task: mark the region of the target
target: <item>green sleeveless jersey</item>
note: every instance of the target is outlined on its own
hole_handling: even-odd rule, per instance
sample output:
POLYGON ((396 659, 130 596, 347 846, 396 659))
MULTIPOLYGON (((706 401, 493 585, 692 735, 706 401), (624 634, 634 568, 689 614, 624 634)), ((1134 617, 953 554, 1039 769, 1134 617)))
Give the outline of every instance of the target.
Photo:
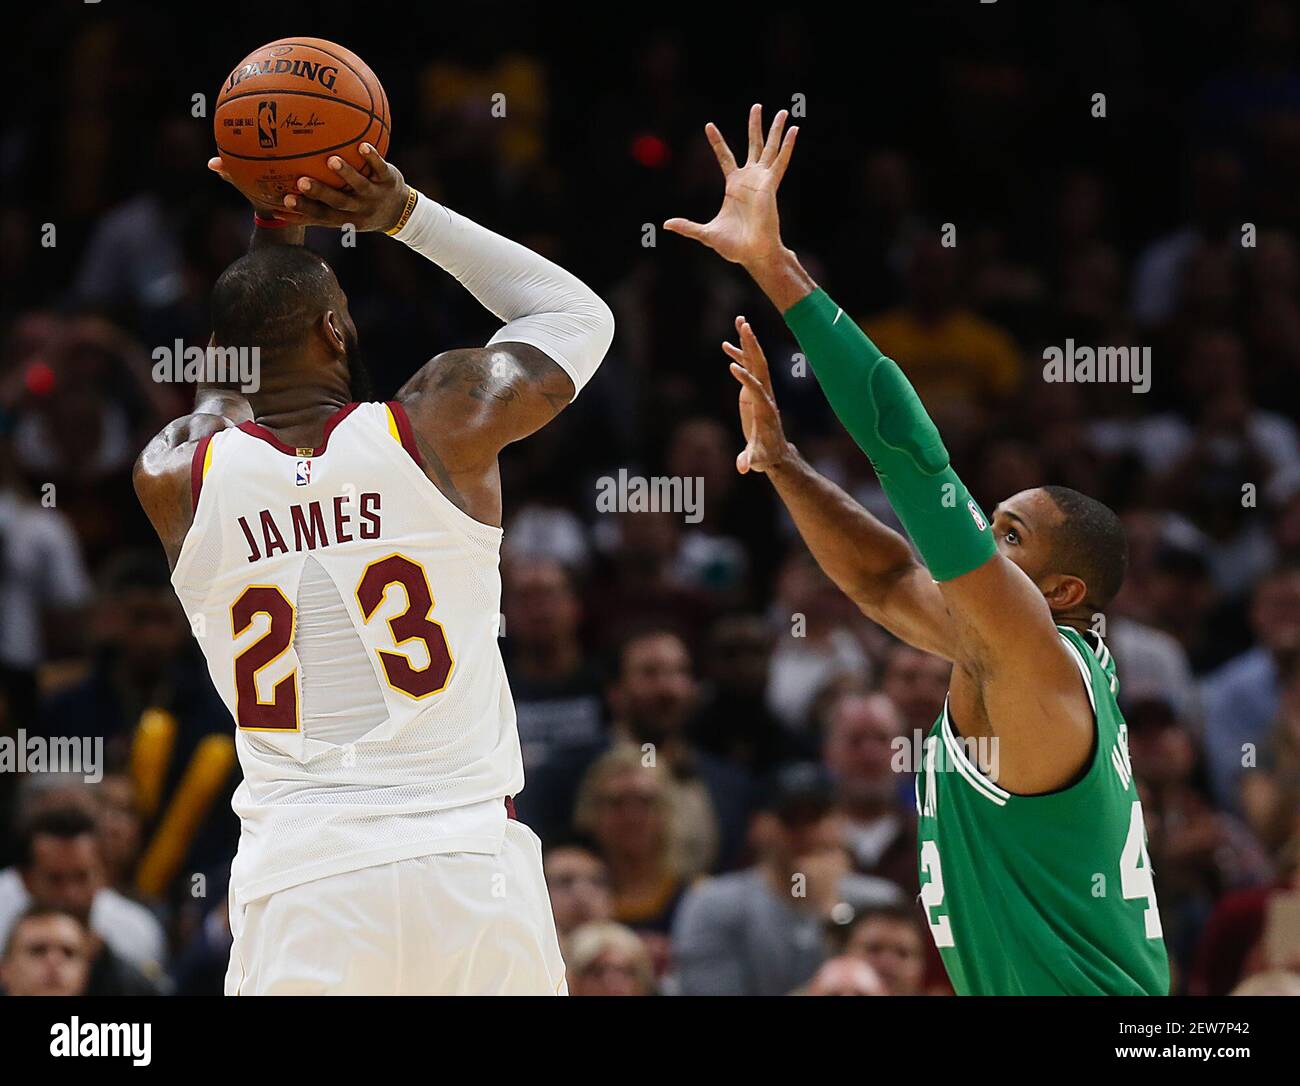
POLYGON ((1072 994, 1081 995, 1168 995, 1170 975, 1147 849, 1143 815, 1127 749, 1127 727, 1116 703, 1117 682, 1111 654, 1099 637, 1094 646, 1074 629, 1057 628, 1083 676, 1096 721, 1095 750, 1083 776, 1061 791, 1035 796, 1015 796, 996 784, 989 740, 963 740, 949 721, 947 704, 923 745, 922 767, 916 778, 921 903, 955 991, 960 995, 1072 994))

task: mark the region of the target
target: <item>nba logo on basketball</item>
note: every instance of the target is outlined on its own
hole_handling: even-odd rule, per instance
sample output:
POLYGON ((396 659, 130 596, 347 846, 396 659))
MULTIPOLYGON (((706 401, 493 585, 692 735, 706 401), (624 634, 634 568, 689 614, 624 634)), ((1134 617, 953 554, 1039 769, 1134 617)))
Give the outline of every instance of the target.
POLYGON ((302 486, 308 485, 311 481, 311 459, 301 459, 296 462, 296 485, 302 486))
POLYGON ((273 101, 263 101, 258 103, 258 134, 260 147, 276 147, 278 138, 276 124, 277 103, 273 101))

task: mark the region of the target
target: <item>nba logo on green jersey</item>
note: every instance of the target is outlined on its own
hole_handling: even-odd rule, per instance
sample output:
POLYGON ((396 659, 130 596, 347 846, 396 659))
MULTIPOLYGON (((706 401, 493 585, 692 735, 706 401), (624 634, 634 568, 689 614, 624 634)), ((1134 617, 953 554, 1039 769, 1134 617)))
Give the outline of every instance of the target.
POLYGON ((916 782, 921 900, 930 929, 957 994, 1018 995, 1167 995, 1169 970, 1147 848, 1143 816, 1127 748, 1127 728, 1116 702, 1117 683, 1109 651, 1099 637, 1094 648, 1077 630, 1057 628, 1083 674, 1095 718, 1096 744, 1082 777, 1057 792, 1028 796, 1009 793, 971 762, 945 708, 925 741, 923 762, 916 782))

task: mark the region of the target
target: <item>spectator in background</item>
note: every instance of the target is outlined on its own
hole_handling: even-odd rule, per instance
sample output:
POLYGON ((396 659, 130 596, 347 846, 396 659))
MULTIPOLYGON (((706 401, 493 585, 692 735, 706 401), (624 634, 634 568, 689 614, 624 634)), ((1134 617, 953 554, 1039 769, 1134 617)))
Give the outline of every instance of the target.
POLYGON ((580 571, 586 568, 591 559, 589 533, 580 518, 571 510, 529 497, 509 518, 502 543, 502 558, 506 564, 545 560, 557 562, 567 571, 580 571))
POLYGON ((1195 427, 1174 414, 1155 415, 1153 422, 1165 426, 1163 440, 1142 447, 1144 469, 1156 475, 1156 486, 1167 485, 1189 515, 1197 513, 1195 495, 1187 489, 1188 480, 1178 478, 1179 470, 1223 471, 1223 465, 1247 465, 1253 469, 1246 477, 1264 491, 1272 477, 1293 472, 1300 463, 1300 450, 1295 423, 1276 410, 1259 405, 1252 392, 1246 347, 1241 337, 1228 327, 1200 333, 1190 345, 1179 371, 1182 395, 1191 411, 1200 416, 1195 427))
POLYGON ((1300 839, 1300 650, 1283 659, 1280 668, 1282 684, 1278 715, 1269 735, 1259 754, 1258 766, 1241 774, 1241 807, 1248 822, 1261 844, 1272 856, 1279 856, 1288 842, 1300 839))
POLYGON ((890 994, 879 975, 865 959, 852 955, 845 955, 830 960, 823 964, 807 985, 792 992, 795 995, 822 996, 882 996, 890 994))
POLYGON ((231 717, 213 688, 204 665, 195 655, 186 618, 170 585, 170 573, 161 552, 131 550, 116 555, 103 571, 94 608, 93 631, 97 658, 85 679, 48 697, 42 709, 46 734, 69 735, 95 734, 104 736, 110 764, 123 764, 136 726, 147 709, 163 709, 174 715, 193 743, 194 737, 214 732, 229 733, 231 717))
POLYGON ((1173 636, 1121 614, 1115 614, 1102 633, 1113 653, 1121 681, 1119 693, 1121 707, 1145 700, 1159 700, 1169 704, 1182 724, 1189 725, 1196 721, 1199 706, 1197 688, 1185 650, 1173 636))
POLYGON ((1181 516, 1173 513, 1154 514, 1138 513, 1126 518, 1126 531, 1130 544, 1130 572, 1116 602, 1116 609, 1174 638, 1182 649, 1194 674, 1200 674, 1231 656, 1236 648, 1230 632, 1214 621, 1220 601, 1211 576, 1212 563, 1210 542, 1197 528, 1181 516))
POLYGON ((1179 283, 1179 309, 1164 328, 1155 330, 1156 343, 1177 356, 1186 355, 1197 337, 1236 321, 1244 303, 1244 287, 1241 236, 1235 229, 1234 235, 1221 242, 1207 243, 1195 247, 1183 267, 1179 283))
POLYGON ((182 942, 172 972, 174 994, 181 996, 200 995, 222 996, 233 938, 229 923, 228 897, 222 892, 215 905, 202 914, 202 919, 186 941, 182 942))
POLYGON ((544 838, 564 827, 583 770, 605 743, 603 696, 604 681, 599 669, 584 651, 578 634, 583 610, 568 570, 556 560, 519 558, 505 565, 503 598, 506 634, 502 647, 514 701, 528 788, 517 798, 520 817, 544 838))
POLYGON ((596 841, 609 872, 614 919, 647 935, 659 962, 667 960, 667 937, 687 882, 679 865, 680 850, 675 847, 674 828, 680 824, 673 807, 674 788, 665 767, 647 768, 638 750, 621 746, 603 755, 589 770, 580 788, 575 816, 575 827, 596 841))
POLYGON ((781 995, 809 981, 828 956, 828 924, 849 922, 857 910, 903 900, 903 892, 892 882, 853 873, 843 845, 844 822, 834 803, 833 784, 820 766, 803 762, 778 771, 766 809, 756 816, 754 830, 760 857, 755 867, 699 882, 683 899, 673 934, 680 993, 687 995, 781 995))
POLYGON ((164 385, 152 379, 150 357, 141 344, 120 328, 102 319, 86 317, 61 322, 20 362, 25 380, 12 437, 17 464, 27 478, 52 485, 60 508, 74 523, 84 550, 94 562, 127 534, 135 512, 129 472, 138 449, 167 421, 186 410, 179 386, 164 385))
POLYGON ((863 622, 855 606, 834 585, 800 543, 790 553, 780 570, 771 615, 776 647, 773 654, 767 695, 768 705, 798 742, 811 746, 813 708, 820 694, 830 685, 844 682, 865 687, 871 679, 870 661, 851 625, 863 622))
POLYGON ((1251 612, 1251 624, 1259 643, 1207 676, 1200 687, 1204 719, 1204 748, 1214 801, 1229 812, 1239 810, 1240 781, 1248 744, 1256 751, 1265 743, 1280 708, 1281 683, 1279 661, 1300 649, 1300 560, 1293 559, 1266 575, 1256 586, 1251 612))
POLYGON ((1292 397, 1296 373, 1300 368, 1300 248, 1295 237, 1279 230, 1260 233, 1256 252, 1246 271, 1251 281, 1251 296, 1243 323, 1250 345, 1250 375, 1260 403, 1282 406, 1292 397))
POLYGON ((1011 395, 1023 376, 1020 348, 1006 331, 967 308, 962 301, 958 248, 943 245, 936 233, 916 239, 906 269, 906 303, 862 322, 885 355, 906 360, 908 376, 944 434, 950 432, 940 420, 955 414, 964 419, 962 431, 969 429, 972 410, 982 405, 991 406, 1011 395))
POLYGON ((31 906, 18 916, 9 932, 0 961, 0 989, 8 996, 85 996, 90 978, 89 933, 77 916, 70 912, 52 907, 31 906))
POLYGON ((48 696, 43 706, 43 727, 47 735, 103 737, 105 760, 110 772, 132 763, 137 807, 151 841, 136 876, 140 892, 151 899, 164 897, 173 876, 186 864, 189 871, 204 871, 228 864, 238 839, 239 824, 229 803, 239 779, 230 712, 216 692, 171 585, 167 563, 160 552, 127 550, 115 555, 100 575, 101 589, 95 606, 94 641, 98 651, 91 669, 81 681, 48 696), (184 804, 186 833, 160 842, 155 832, 176 803, 184 804))
POLYGON ((613 902, 608 869, 595 846, 577 838, 550 844, 545 850, 543 866, 556 927, 561 943, 576 929, 585 924, 609 921, 613 914, 613 902))
POLYGON ((1267 522, 1256 512, 1274 490, 1272 481, 1294 475, 1300 465, 1300 445, 1295 424, 1277 412, 1260 407, 1253 401, 1242 340, 1230 330, 1201 333, 1189 346, 1180 373, 1195 425, 1173 418, 1156 459, 1147 466, 1152 475, 1148 489, 1164 507, 1180 510, 1211 540, 1211 574, 1217 590, 1228 599, 1242 596, 1274 560, 1267 522), (1254 500, 1249 502, 1246 487, 1253 487, 1254 500))
POLYGON ((9 432, 13 420, 0 410, 0 615, 0 681, 15 725, 30 727, 37 719, 37 669, 46 660, 49 649, 73 650, 80 647, 72 633, 82 628, 81 611, 91 602, 91 584, 83 563, 80 546, 68 518, 53 505, 35 501, 15 465, 9 432))
POLYGON ((661 629, 648 629, 630 636, 621 648, 617 673, 607 695, 612 718, 610 737, 614 746, 633 750, 638 758, 648 757, 652 765, 668 770, 675 847, 681 850, 673 859, 678 872, 687 878, 734 862, 742 847, 752 800, 752 780, 744 770, 697 749, 686 730, 699 702, 688 646, 674 633, 661 629))
POLYGON ((766 692, 770 677, 773 639, 769 626, 757 615, 737 614, 721 618, 712 628, 703 655, 706 682, 702 702, 689 731, 701 750, 758 774, 765 774, 783 760, 790 760, 803 751, 766 705, 766 692))
POLYGON ((684 585, 678 578, 678 557, 681 551, 683 528, 681 513, 665 512, 622 512, 601 517, 594 532, 604 545, 604 559, 587 596, 587 612, 591 619, 593 644, 617 644, 636 631, 654 625, 684 633, 705 630, 717 613, 716 602, 700 588, 684 585))
POLYGON ((912 750, 912 738, 903 734, 902 718, 894 704, 886 695, 849 693, 832 702, 828 712, 823 761, 835 782, 838 802, 844 816, 846 846, 857 872, 882 877, 915 894, 919 892, 915 817, 909 794, 906 803, 900 799, 905 788, 910 793, 910 778, 897 770, 897 741, 902 738, 912 750))
POLYGON ((1191 182, 1191 212, 1187 224, 1150 243, 1138 257, 1133 277, 1133 313, 1143 327, 1159 326, 1171 318, 1181 305, 1184 268, 1204 243, 1224 241, 1231 231, 1239 230, 1243 217, 1240 209, 1244 174, 1241 161, 1229 151, 1221 148, 1206 148, 1198 152, 1192 165, 1191 182))
POLYGON ((1180 958, 1190 951, 1215 900, 1228 890, 1270 882, 1273 874, 1269 859, 1239 819, 1215 807, 1208 794, 1198 748, 1187 730, 1179 726, 1170 706, 1161 702, 1142 702, 1127 708, 1128 744, 1135 775, 1139 781, 1152 868, 1156 873, 1165 939, 1173 955, 1180 958))
POLYGON ((1300 996, 1300 972, 1281 970, 1269 970, 1252 975, 1227 994, 1234 996, 1250 996, 1295 997, 1300 996))
POLYGON ((1062 265, 1062 288, 1060 302, 1060 326, 1096 331, 1095 335, 1086 337, 1089 341, 1106 339, 1112 330, 1122 325, 1124 312, 1126 279, 1123 258, 1113 245, 1095 241, 1064 257, 1062 265))
POLYGON ((647 996, 656 994, 651 958, 645 946, 635 933, 620 924, 609 922, 591 922, 580 927, 570 936, 566 958, 566 972, 570 996, 647 996))
POLYGON ((101 851, 104 860, 106 886, 127 895, 134 891, 133 877, 143 844, 143 824, 135 801, 134 786, 130 777, 121 772, 104 775, 95 791, 98 804, 97 822, 101 851))
POLYGON ((888 996, 923 995, 929 934, 923 930, 920 916, 914 904, 892 906, 879 906, 865 911, 854 922, 847 940, 846 953, 863 959, 872 967, 883 983, 888 996))
POLYGON ((690 521, 684 525, 681 547, 674 564, 674 577, 680 583, 709 594, 723 604, 739 602, 749 570, 749 555, 744 545, 730 533, 727 512, 734 503, 739 477, 734 468, 733 437, 726 427, 713 418, 692 418, 684 421, 674 429, 667 455, 667 471, 670 478, 691 481, 698 489, 698 522, 690 521))
POLYGON ((167 342, 176 336, 195 335, 201 327, 201 312, 196 294, 196 279, 186 261, 185 240, 197 217, 210 215, 205 169, 208 150, 203 133, 185 117, 167 118, 156 130, 150 169, 140 176, 145 188, 102 216, 84 252, 77 272, 73 296, 84 306, 137 317, 151 342, 167 342))
POLYGON ((1275 548, 1282 562, 1300 555, 1300 472, 1296 477, 1288 481, 1287 485, 1280 487, 1274 503, 1273 537, 1275 548))
MULTIPOLYGON (((1089 33, 1060 35, 1059 20, 1020 27, 1021 46, 982 56, 959 19, 922 27, 901 8, 896 59, 934 92, 931 137, 832 152, 821 171, 791 173, 800 230, 832 280, 883 314, 865 327, 915 377, 956 464, 967 464, 984 499, 1043 478, 1094 494, 1125 516, 1131 572, 1104 633, 1116 658, 1171 952, 1193 991, 1261 987, 1268 902, 1285 888, 1300 832, 1293 702, 1290 574, 1262 572, 1300 556, 1300 200, 1300 120, 1294 3, 1256 0, 1241 17, 1184 19, 1188 48, 1164 49, 1158 18, 1098 15, 1089 33), (1044 48, 1072 80, 1100 33, 1126 58, 1110 79, 1130 121, 1104 136, 1110 151, 1080 169, 1074 139, 1033 139, 1056 106, 1031 94, 1044 48), (1124 385, 1040 381, 1035 358, 1068 336, 1078 345, 1152 346, 1151 394, 1124 385), (953 176, 950 160, 1032 116, 1034 130, 953 176), (1223 892, 1262 875, 1261 853, 1285 873, 1279 882, 1223 892), (957 248, 943 247, 939 222, 957 222, 957 248), (1161 124, 1175 98, 1188 124, 1161 124)), ((768 487, 735 475, 735 387, 715 347, 735 316, 760 302, 749 284, 688 246, 627 241, 626 207, 713 200, 717 165, 696 124, 728 90, 726 71, 707 65, 707 44, 672 30, 611 40, 609 61, 628 78, 606 82, 595 126, 554 123, 591 104, 563 73, 581 59, 582 43, 521 30, 525 57, 408 64, 404 46, 367 46, 401 116, 406 177, 434 198, 529 235, 539 252, 570 248, 619 313, 619 358, 530 446, 502 458, 507 501, 503 650, 516 698, 527 779, 518 814, 549 843, 568 833, 583 771, 611 745, 606 695, 619 702, 619 745, 653 744, 672 856, 718 873, 747 863, 748 789, 758 774, 819 753, 847 787, 883 785, 865 732, 835 751, 845 696, 881 689, 900 710, 906 735, 929 732, 948 689, 949 664, 894 642, 816 573, 768 487), (595 512, 593 480, 620 471, 704 478, 703 522, 686 523, 681 512, 595 512), (510 98, 509 118, 492 118, 480 106, 496 90, 510 98), (647 626, 679 635, 635 643, 647 626)), ((165 569, 137 578, 129 548, 154 537, 131 492, 129 466, 142 441, 186 409, 191 390, 151 381, 149 348, 207 339, 203 296, 218 270, 248 246, 247 202, 204 175, 204 126, 158 114, 156 68, 128 12, 70 21, 48 4, 37 15, 76 64, 26 63, 26 97, 3 155, 0 412, 9 412, 10 468, 0 420, 0 725, 110 737, 96 820, 107 886, 126 896, 145 869, 170 890, 178 991, 219 991, 230 936, 224 906, 181 892, 180 870, 222 882, 239 828, 224 794, 207 797, 201 834, 174 863, 143 863, 168 836, 157 833, 201 744, 233 732, 176 612, 165 569)), ((453 283, 429 281, 405 246, 340 244, 323 236, 387 392, 425 360, 411 344, 484 342, 491 319, 453 283)), ((777 315, 758 306, 790 426, 810 460, 889 525, 899 526, 869 462, 835 420, 777 315)), ((758 51, 777 85, 799 86, 816 63, 807 11, 739 28, 736 46, 758 51)), ((560 849, 555 913, 600 920, 614 908, 592 859, 560 849)), ((830 126, 852 122, 854 73, 825 71, 818 115, 830 126)), ((186 57, 207 70, 230 63, 234 30, 191 41, 186 57)), ((863 991, 868 971, 835 958, 815 980, 817 990, 863 991)), ((0 868, 24 847, 4 809, 20 778, 0 775, 0 868)), ((870 854, 894 819, 865 813, 856 845, 870 854)), ((147 37, 176 37, 179 15, 152 9, 147 37)), ((498 18, 483 6, 454 15, 457 34, 498 18)), ((608 831, 637 843, 642 830, 631 817, 608 831)), ((667 947, 645 934, 661 968, 667 947)), ((753 841, 772 848, 760 818, 753 841)))
POLYGON ((879 689, 897 708, 903 717, 904 735, 919 731, 925 737, 936 722, 946 700, 951 674, 951 664, 941 658, 901 643, 896 643, 888 650, 879 689))
MULTIPOLYGON (((1283 962, 1269 962, 1267 940, 1272 904, 1279 900, 1296 898, 1300 889, 1300 835, 1289 843, 1282 855, 1283 874, 1276 883, 1229 893, 1218 901, 1202 933, 1193 957, 1189 985, 1189 994, 1215 996, 1228 994, 1247 977, 1271 968, 1282 968, 1283 962)), ((1294 956, 1300 949, 1293 937, 1288 956, 1294 956)))
POLYGON ((932 229, 917 209, 918 195, 914 163, 905 153, 895 148, 879 148, 865 152, 861 168, 860 198, 843 209, 850 220, 842 225, 850 239, 827 255, 832 262, 838 255, 846 260, 844 273, 853 276, 865 297, 885 299, 891 303, 899 299, 910 255, 920 238, 932 229), (880 253, 880 260, 869 262, 851 260, 851 253, 880 253))
POLYGON ((526 772, 569 749, 594 746, 603 739, 602 674, 584 650, 578 634, 583 610, 570 573, 557 561, 549 559, 524 559, 506 565, 504 599, 505 635, 504 644, 526 772))
POLYGON ((6 937, 19 916, 32 904, 71 913, 94 934, 88 994, 158 995, 157 981, 161 980, 165 946, 163 928, 146 908, 121 896, 105 884, 105 870, 95 822, 82 805, 51 808, 31 817, 22 834, 20 866, 0 872, 0 941, 6 937))

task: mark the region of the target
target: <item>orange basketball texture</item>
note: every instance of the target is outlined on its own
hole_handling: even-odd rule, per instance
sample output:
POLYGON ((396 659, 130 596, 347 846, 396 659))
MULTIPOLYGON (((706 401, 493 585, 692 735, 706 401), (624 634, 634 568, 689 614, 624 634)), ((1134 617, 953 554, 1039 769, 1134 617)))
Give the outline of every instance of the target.
POLYGON ((340 188, 339 178, 325 163, 335 154, 362 172, 369 172, 357 148, 361 142, 371 142, 382 156, 387 154, 391 128, 387 94, 370 68, 351 51, 326 40, 305 37, 280 39, 253 51, 230 73, 219 94, 214 115, 214 133, 218 151, 237 188, 257 204, 282 208, 284 194, 297 191, 297 178, 306 176, 340 188))

